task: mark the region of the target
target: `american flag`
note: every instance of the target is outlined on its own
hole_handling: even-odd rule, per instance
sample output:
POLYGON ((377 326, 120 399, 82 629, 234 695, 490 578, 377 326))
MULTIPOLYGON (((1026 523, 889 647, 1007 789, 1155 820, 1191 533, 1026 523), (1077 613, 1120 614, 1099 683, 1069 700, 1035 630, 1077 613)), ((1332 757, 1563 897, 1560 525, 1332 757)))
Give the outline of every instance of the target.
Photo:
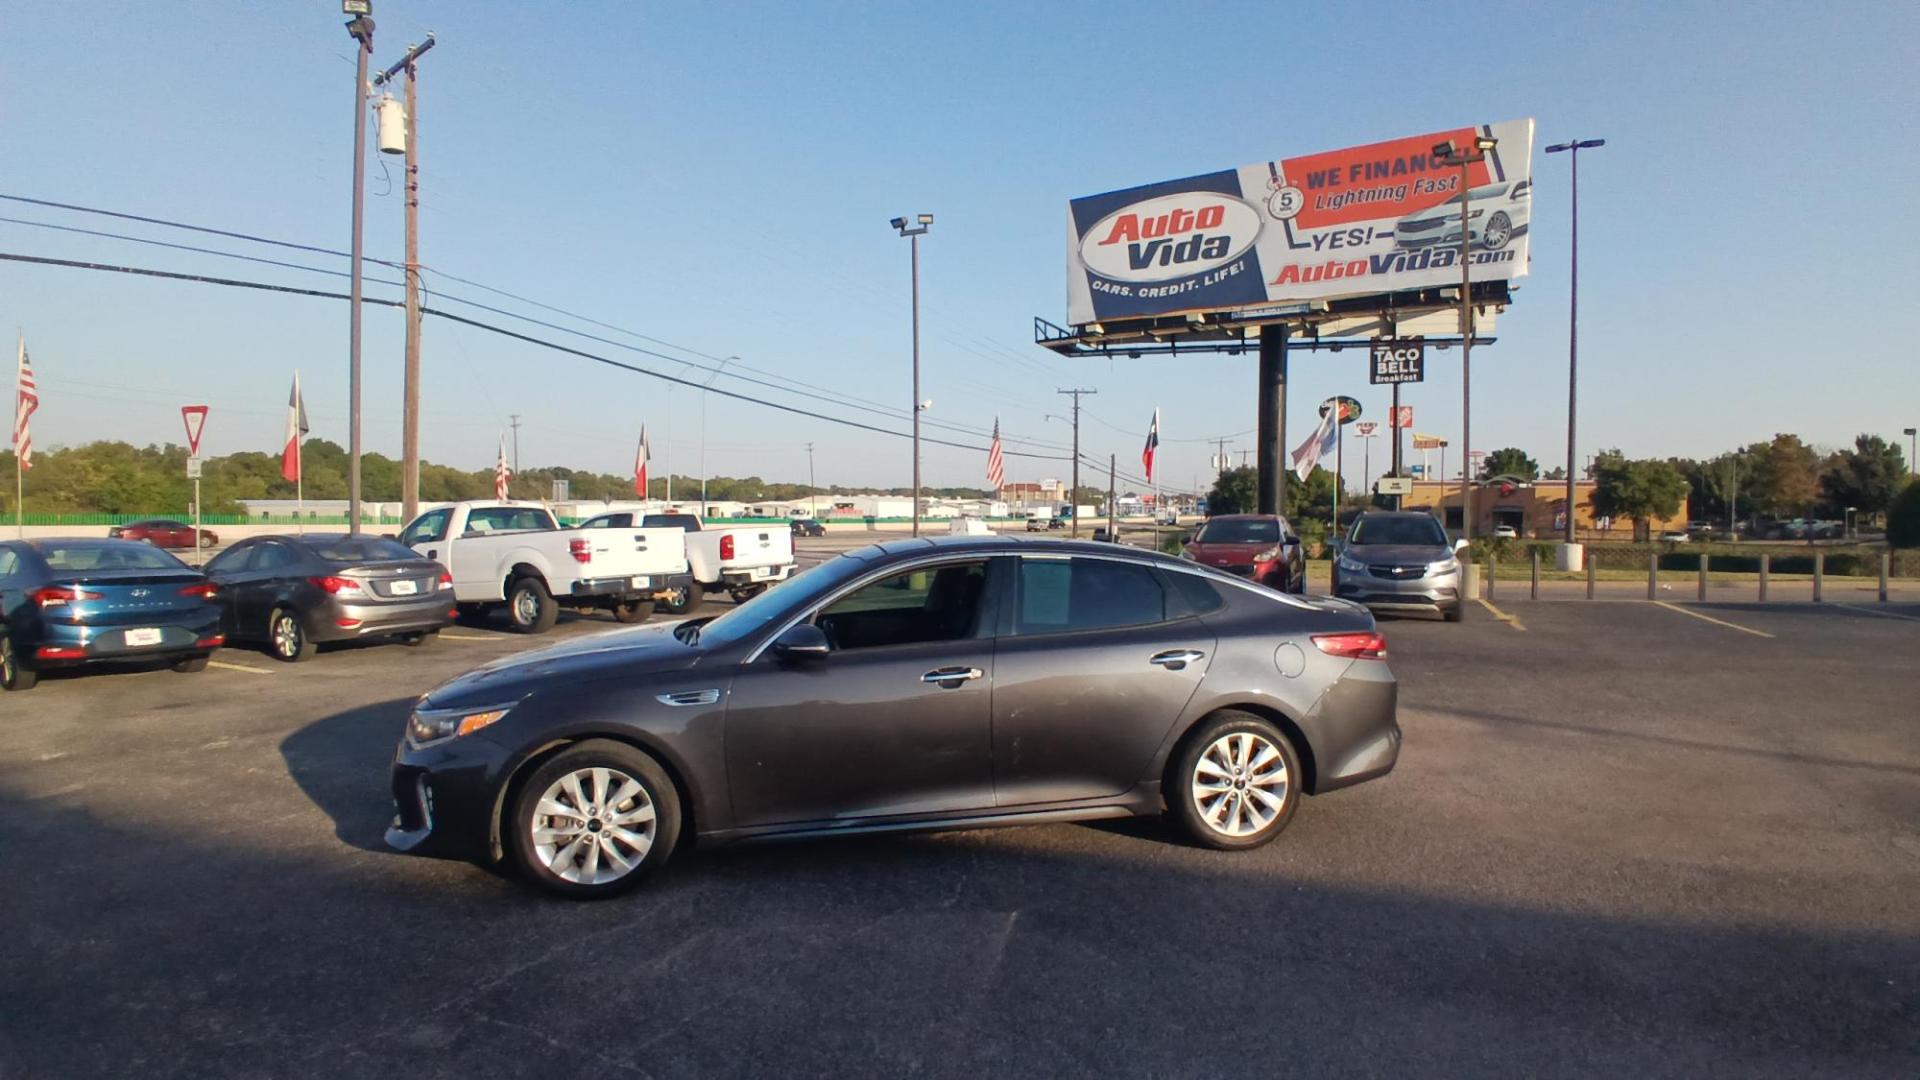
POLYGON ((1159 423, 1160 415, 1157 407, 1154 411, 1146 441, 1141 458, 1148 482, 1152 483, 1154 460, 1159 441, 1159 423))
POLYGON ((508 498, 509 483, 512 474, 508 464, 506 453, 506 440, 503 434, 500 441, 495 474, 495 488, 496 498, 503 500, 508 498))
POLYGON ((992 488, 997 492, 1003 488, 1005 483, 1003 453, 998 421, 996 417, 987 463, 987 478, 992 488))
POLYGON ((31 469, 31 444, 29 419, 39 406, 39 400, 23 338, 18 343, 18 388, 12 444, 20 470, 31 469))

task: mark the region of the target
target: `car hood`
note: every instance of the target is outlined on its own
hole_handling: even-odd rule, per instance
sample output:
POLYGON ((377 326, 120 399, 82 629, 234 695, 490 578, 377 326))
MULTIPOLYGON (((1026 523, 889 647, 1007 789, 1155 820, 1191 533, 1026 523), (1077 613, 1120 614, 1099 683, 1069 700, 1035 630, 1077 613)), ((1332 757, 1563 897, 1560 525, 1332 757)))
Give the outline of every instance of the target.
POLYGON ((1430 545, 1353 545, 1349 544, 1345 552, 1355 560, 1368 563, 1401 564, 1430 563, 1444 561, 1453 554, 1449 548, 1430 545))
POLYGON ((599 633, 553 646, 496 660, 442 684, 427 694, 423 704, 434 709, 498 703, 504 699, 517 699, 540 689, 591 680, 616 671, 623 677, 681 670, 693 666, 701 655, 700 651, 677 640, 670 631, 679 623, 663 623, 599 633))
POLYGON ((1203 543, 1198 542, 1187 545, 1189 552, 1199 561, 1224 558, 1251 561, 1252 556, 1277 546, 1272 542, 1236 543, 1203 543))

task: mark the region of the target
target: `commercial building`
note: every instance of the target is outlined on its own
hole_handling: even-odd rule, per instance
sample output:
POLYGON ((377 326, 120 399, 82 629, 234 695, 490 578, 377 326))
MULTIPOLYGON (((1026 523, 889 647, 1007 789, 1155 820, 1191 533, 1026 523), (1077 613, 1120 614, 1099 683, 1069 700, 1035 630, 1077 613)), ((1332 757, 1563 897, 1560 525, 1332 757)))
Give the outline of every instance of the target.
MULTIPOLYGON (((1556 539, 1564 537, 1566 501, 1564 480, 1544 480, 1531 483, 1482 483, 1476 486, 1474 501, 1475 520, 1474 533, 1478 536, 1490 535, 1496 526, 1512 526, 1523 538, 1556 539)), ((1634 540, 1635 523, 1629 519, 1597 517, 1593 511, 1594 481, 1575 481, 1575 527, 1577 540, 1634 540)), ((1441 518, 1450 533, 1462 528, 1462 489, 1459 480, 1450 482, 1415 480, 1413 493, 1403 499, 1404 509, 1426 510, 1441 518)), ((1646 526, 1653 536, 1668 530, 1685 530, 1686 512, 1684 504, 1672 517, 1651 519, 1646 526)))

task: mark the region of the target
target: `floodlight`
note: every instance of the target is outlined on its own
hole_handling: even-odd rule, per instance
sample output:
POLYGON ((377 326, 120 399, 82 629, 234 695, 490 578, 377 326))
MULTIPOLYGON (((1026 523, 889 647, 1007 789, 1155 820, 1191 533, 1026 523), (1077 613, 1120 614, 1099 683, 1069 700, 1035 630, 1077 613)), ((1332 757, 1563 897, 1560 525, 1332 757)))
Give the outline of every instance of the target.
POLYGON ((1454 145, 1451 139, 1446 141, 1434 144, 1432 148, 1432 153, 1435 157, 1446 158, 1452 157, 1454 153, 1454 145))
POLYGON ((1475 141, 1476 149, 1482 152, 1493 150, 1497 146, 1498 140, 1492 136, 1477 136, 1475 141))
POLYGON ((890 225, 897 229, 905 229, 907 222, 905 217, 897 217, 890 220, 890 225))
POLYGON ((929 225, 933 223, 934 219, 933 215, 929 214, 919 214, 917 218, 918 223, 924 225, 929 225))
POLYGON ((1605 145, 1605 139, 1594 139, 1590 140, 1584 140, 1577 143, 1578 147, 1583 148, 1595 148, 1605 145))

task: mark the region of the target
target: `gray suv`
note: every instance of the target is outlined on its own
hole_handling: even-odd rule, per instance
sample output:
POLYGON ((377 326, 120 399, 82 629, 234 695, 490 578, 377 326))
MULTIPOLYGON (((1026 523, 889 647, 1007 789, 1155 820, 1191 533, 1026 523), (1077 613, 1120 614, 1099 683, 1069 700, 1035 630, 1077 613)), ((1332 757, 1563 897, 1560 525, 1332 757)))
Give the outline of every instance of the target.
POLYGON ((1461 571, 1455 552, 1438 520, 1426 512, 1367 512, 1356 521, 1339 550, 1333 569, 1333 595, 1385 612, 1438 612, 1448 621, 1459 621, 1462 616, 1461 571))

